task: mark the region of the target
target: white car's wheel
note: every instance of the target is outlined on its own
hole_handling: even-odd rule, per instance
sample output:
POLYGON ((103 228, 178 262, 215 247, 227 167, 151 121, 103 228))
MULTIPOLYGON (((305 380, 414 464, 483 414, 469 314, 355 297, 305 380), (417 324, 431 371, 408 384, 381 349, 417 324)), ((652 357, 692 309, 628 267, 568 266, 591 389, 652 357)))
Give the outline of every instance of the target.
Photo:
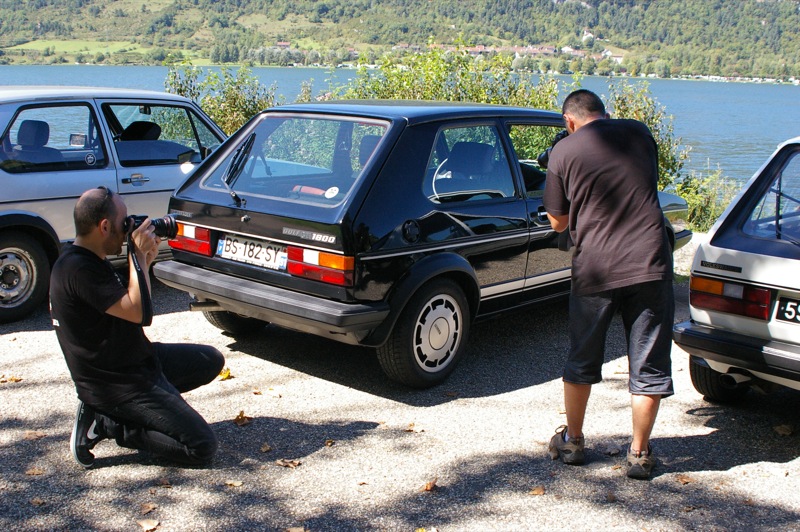
POLYGON ((11 232, 0 235, 0 322, 8 322, 20 319, 30 313, 46 299, 49 285, 50 267, 45 251, 37 241, 23 234, 16 232, 11 232))
POLYGON ((427 284, 414 295, 402 312, 387 343, 378 349, 378 357, 384 372, 392 379, 407 385, 420 388, 429 387, 444 381, 455 368, 465 348, 469 327, 469 307, 463 292, 456 283, 448 279, 440 279, 427 284))

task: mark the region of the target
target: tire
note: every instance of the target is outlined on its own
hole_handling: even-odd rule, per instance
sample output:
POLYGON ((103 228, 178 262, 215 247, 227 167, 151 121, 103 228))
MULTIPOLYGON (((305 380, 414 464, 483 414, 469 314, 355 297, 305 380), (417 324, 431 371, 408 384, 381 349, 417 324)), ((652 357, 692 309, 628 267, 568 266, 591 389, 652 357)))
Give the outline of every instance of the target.
POLYGON ((0 322, 9 322, 19 320, 31 313, 45 301, 48 293, 50 273, 50 263, 42 245, 31 237, 19 232, 8 232, 0 235, 0 322))
POLYGON ((748 393, 748 386, 742 386, 734 388, 723 386, 720 377, 723 374, 712 369, 703 363, 691 359, 689 365, 691 381, 696 390, 703 395, 705 399, 715 402, 734 402, 742 399, 748 393))
POLYGON ((443 382, 452 372, 459 362, 466 347, 470 323, 469 305, 461 288, 450 279, 438 279, 422 287, 411 299, 403 310, 386 344, 378 348, 377 353, 382 369, 390 379, 415 388, 427 388, 443 382))
POLYGON ((242 335, 257 332, 266 326, 267 322, 254 318, 252 318, 226 311, 202 311, 205 318, 214 326, 232 335, 242 335))

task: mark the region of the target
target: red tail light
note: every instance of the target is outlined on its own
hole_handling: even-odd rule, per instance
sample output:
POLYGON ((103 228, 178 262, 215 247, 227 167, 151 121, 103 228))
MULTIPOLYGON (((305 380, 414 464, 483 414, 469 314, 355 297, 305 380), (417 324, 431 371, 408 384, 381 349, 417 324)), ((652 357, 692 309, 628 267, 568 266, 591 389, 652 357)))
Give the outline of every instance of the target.
POLYGON ((178 222, 178 233, 176 238, 169 241, 169 245, 173 249, 181 250, 208 256, 212 255, 209 229, 186 224, 178 222))
POLYGON ((354 258, 347 256, 290 246, 287 249, 287 271, 292 275, 306 278, 340 286, 352 286, 354 275, 354 258))
POLYGON ((690 283, 690 304, 697 308, 712 310, 745 316, 766 321, 769 317, 771 302, 770 290, 738 283, 727 282, 701 277, 692 276, 690 283))

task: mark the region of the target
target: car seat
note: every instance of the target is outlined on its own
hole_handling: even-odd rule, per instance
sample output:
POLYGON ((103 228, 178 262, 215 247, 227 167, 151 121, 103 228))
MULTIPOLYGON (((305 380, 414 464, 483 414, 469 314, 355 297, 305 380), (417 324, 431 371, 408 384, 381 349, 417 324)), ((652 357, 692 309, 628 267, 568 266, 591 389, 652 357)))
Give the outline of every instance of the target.
POLYGON ((46 146, 49 140, 50 127, 48 123, 40 120, 23 120, 20 125, 17 135, 17 143, 13 148, 13 158, 17 160, 35 164, 57 163, 64 162, 64 158, 60 151, 54 148, 46 146))
POLYGON ((120 136, 120 141, 151 140, 157 140, 161 133, 161 128, 157 123, 146 121, 134 121, 124 129, 120 136))

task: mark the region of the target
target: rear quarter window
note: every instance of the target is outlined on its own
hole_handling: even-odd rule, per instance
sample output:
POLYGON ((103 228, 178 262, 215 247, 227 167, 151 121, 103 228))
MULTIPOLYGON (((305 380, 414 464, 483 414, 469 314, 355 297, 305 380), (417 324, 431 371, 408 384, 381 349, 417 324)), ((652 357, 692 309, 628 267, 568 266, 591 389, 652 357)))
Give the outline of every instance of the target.
POLYGON ((769 184, 757 198, 751 201, 742 226, 742 230, 745 234, 763 239, 792 242, 800 244, 800 152, 796 151, 788 157, 783 165, 779 167, 769 179, 769 184))

